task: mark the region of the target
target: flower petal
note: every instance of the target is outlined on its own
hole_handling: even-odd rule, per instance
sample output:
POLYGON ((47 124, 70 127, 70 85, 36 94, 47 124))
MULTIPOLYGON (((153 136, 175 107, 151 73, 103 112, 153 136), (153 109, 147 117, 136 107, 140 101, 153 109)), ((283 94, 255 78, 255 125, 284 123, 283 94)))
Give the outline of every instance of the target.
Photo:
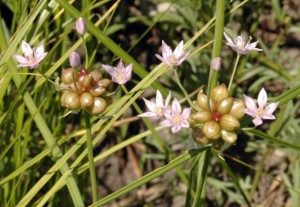
POLYGON ((189 124, 187 120, 184 120, 183 122, 182 120, 181 127, 185 128, 189 128, 189 124))
POLYGON ((173 53, 171 48, 162 40, 162 57, 165 58, 171 56, 173 53))
POLYGON ((174 55, 177 59, 181 57, 183 53, 183 44, 184 44, 182 40, 175 49, 173 53, 174 55))
POLYGON ((234 44, 232 40, 227 34, 228 33, 223 32, 225 38, 227 42, 228 43, 233 45, 234 44))
POLYGON ((166 98, 164 106, 167 107, 168 107, 169 103, 171 99, 171 91, 169 91, 169 93, 167 97, 166 98))
POLYGON ((275 103, 271 103, 266 106, 265 110, 267 114, 272 114, 276 109, 279 103, 277 102, 275 103))
POLYGON ((182 119, 187 120, 189 117, 191 112, 191 108, 185 108, 183 111, 181 117, 182 115, 182 119))
POLYGON ((178 125, 174 126, 171 128, 172 133, 174 134, 178 132, 181 128, 181 126, 176 126, 178 125))
POLYGON ((28 63, 27 62, 28 60, 24 57, 20 55, 14 55, 15 60, 22 64, 28 63))
POLYGON ((252 123, 253 122, 255 126, 258 126, 262 124, 263 122, 261 118, 257 117, 254 119, 253 119, 252 123))
POLYGON ((21 47, 23 52, 26 57, 32 57, 33 55, 33 51, 29 44, 27 42, 23 41, 22 42, 21 47))
POLYGON ((254 99, 244 94, 244 99, 246 106, 249 111, 256 111, 257 109, 257 107, 254 99))
POLYGON ((157 117, 157 114, 153 112, 146 112, 141 114, 137 115, 140 117, 157 117))
POLYGON ((158 124, 162 126, 171 127, 172 126, 172 122, 171 124, 170 120, 166 119, 162 121, 158 124))
POLYGON ((172 105, 171 109, 174 113, 179 114, 177 113, 181 113, 181 106, 178 100, 175 98, 172 103, 172 105))
POLYGON ((263 109, 264 108, 265 108, 267 101, 267 94, 264 88, 262 88, 259 93, 257 100, 257 101, 259 108, 263 109))
POLYGON ((107 65, 102 64, 103 69, 107 71, 112 77, 113 75, 112 76, 114 69, 114 67, 107 65))
POLYGON ((42 44, 38 46, 35 51, 34 56, 36 59, 41 59, 39 58, 44 56, 44 45, 42 44))
POLYGON ((144 98, 143 99, 147 107, 151 112, 155 112, 156 108, 156 107, 155 103, 144 98))

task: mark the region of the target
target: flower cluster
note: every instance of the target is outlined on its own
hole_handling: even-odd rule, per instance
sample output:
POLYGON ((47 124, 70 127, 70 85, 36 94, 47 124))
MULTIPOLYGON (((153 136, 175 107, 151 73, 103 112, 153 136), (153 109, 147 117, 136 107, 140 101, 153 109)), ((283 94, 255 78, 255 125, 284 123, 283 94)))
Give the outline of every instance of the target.
POLYGON ((170 127, 172 132, 172 133, 176 133, 182 128, 189 128, 189 125, 188 120, 191 110, 191 108, 186 108, 182 110, 181 106, 178 100, 175 98, 172 102, 171 106, 169 106, 169 105, 171 98, 171 92, 167 95, 165 102, 162 95, 158 89, 156 93, 156 98, 154 101, 150 101, 146 99, 144 99, 144 101, 149 111, 145 113, 138 115, 141 117, 149 117, 153 119, 154 120, 161 120, 159 124, 163 126, 170 127))
POLYGON ((243 100, 236 98, 229 97, 229 93, 227 87, 223 84, 221 84, 212 89, 210 100, 201 90, 198 94, 196 103, 199 108, 199 110, 191 115, 190 119, 190 123, 193 127, 195 129, 194 133, 195 135, 194 139, 197 143, 206 144, 217 140, 222 137, 223 140, 231 144, 235 142, 237 138, 236 131, 240 126, 239 120, 244 116, 245 104, 243 100))
POLYGON ((61 98, 61 105, 71 110, 85 109, 96 115, 101 114, 105 109, 107 105, 107 102, 104 98, 104 96, 107 91, 107 89, 111 82, 111 80, 107 79, 102 79, 101 73, 97 70, 95 70, 90 72, 86 69, 81 69, 79 72, 72 68, 63 69, 61 76, 61 82, 58 88, 63 91, 61 98))

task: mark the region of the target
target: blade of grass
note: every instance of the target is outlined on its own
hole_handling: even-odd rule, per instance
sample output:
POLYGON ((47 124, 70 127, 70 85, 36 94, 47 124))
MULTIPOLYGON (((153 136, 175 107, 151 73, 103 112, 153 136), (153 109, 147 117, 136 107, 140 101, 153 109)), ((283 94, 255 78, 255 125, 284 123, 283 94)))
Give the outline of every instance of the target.
POLYGON ((200 172, 199 174, 200 170, 199 168, 198 174, 199 178, 198 176, 197 188, 192 207, 198 207, 203 205, 203 201, 201 198, 204 192, 203 189, 207 175, 208 168, 210 160, 211 154, 211 148, 210 146, 205 150, 205 154, 204 159, 205 160, 199 159, 199 163, 198 165, 202 167, 201 175, 200 172), (200 177, 199 175, 200 173, 200 177))
POLYGON ((162 175, 163 174, 187 161, 207 149, 205 147, 197 150, 191 150, 177 157, 172 160, 166 165, 155 170, 140 178, 126 186, 125 186, 120 189, 101 199, 95 203, 90 206, 91 207, 101 206, 108 203, 113 200, 120 197, 125 194, 148 182, 162 175))
POLYGON ((244 132, 254 135, 260 138, 262 138, 268 141, 273 142, 280 145, 297 151, 300 152, 300 146, 290 143, 287 142, 279 139, 273 136, 267 134, 258 130, 252 129, 243 129, 244 132))
POLYGON ((214 155, 230 177, 231 177, 235 185, 235 186, 240 192, 246 203, 249 207, 251 207, 251 204, 248 198, 248 197, 240 185, 238 178, 235 174, 230 168, 227 164, 226 162, 217 151, 214 150, 212 151, 214 155))
MULTIPOLYGON (((34 118, 34 120, 38 128, 46 142, 49 148, 51 149, 53 158, 57 159, 62 156, 63 153, 61 151, 59 147, 58 147, 52 134, 39 111, 29 93, 25 91, 23 98, 24 102, 30 113, 34 118)), ((67 179, 67 185, 71 195, 73 201, 75 206, 83 206, 83 202, 80 194, 79 189, 73 176, 69 176, 67 179)), ((11 73, 17 73, 17 70, 13 61, 10 57, 6 63, 11 73)), ((18 76, 13 76, 13 81, 14 81, 17 88, 19 88, 21 83, 21 78, 18 76)), ((0 46, 4 51, 7 47, 7 44, 5 39, 2 38, 0 41, 0 46)), ((67 164, 65 162, 61 167, 60 169, 62 173, 66 172, 69 168, 67 164)), ((0 28, 0 36, 3 35, 3 28, 1 23, 0 28)))

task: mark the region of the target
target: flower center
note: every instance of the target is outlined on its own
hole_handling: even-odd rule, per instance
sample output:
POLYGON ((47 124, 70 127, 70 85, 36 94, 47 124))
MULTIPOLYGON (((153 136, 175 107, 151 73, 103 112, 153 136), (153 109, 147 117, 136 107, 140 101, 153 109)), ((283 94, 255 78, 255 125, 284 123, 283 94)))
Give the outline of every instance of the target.
POLYGON ((119 74, 116 74, 116 79, 120 81, 126 80, 125 79, 125 74, 121 73, 117 73, 119 74))
POLYGON ((263 115, 264 117, 265 112, 265 109, 262 108, 258 108, 257 111, 257 116, 261 118, 263 115))
POLYGON ((173 55, 172 55, 167 58, 167 59, 169 63, 174 64, 177 60, 177 58, 173 55))
POLYGON ((161 107, 156 107, 155 113, 159 115, 163 115, 163 112, 161 107))
POLYGON ((221 114, 218 112, 213 112, 211 115, 211 120, 216 121, 214 122, 219 122, 221 118, 221 114))
POLYGON ((182 119, 180 115, 178 113, 176 116, 175 114, 172 118, 172 121, 174 125, 180 125, 182 121, 182 119))

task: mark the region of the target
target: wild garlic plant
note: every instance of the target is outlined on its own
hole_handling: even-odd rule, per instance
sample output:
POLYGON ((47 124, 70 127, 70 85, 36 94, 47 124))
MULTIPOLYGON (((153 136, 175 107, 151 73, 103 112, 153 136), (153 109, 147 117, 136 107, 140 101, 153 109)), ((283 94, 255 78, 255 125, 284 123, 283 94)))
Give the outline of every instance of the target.
MULTIPOLYGON (((215 15, 197 31, 191 30, 175 38, 164 32, 148 41, 154 46, 156 41, 159 48, 147 58, 155 62, 153 68, 149 68, 144 59, 131 56, 134 46, 126 51, 121 43, 111 39, 108 34, 119 31, 119 27, 107 28, 117 8, 122 2, 118 0, 108 5, 109 9, 99 16, 92 14, 93 8, 107 2, 96 2, 84 3, 82 13, 66 0, 55 0, 56 4, 67 14, 65 24, 60 25, 60 21, 65 21, 51 4, 41 0, 7 45, 7 39, 3 37, 9 33, 2 20, 0 26, 0 40, 1 54, 0 65, 3 70, 0 81, 0 85, 7 94, 0 92, 0 96, 5 101, 12 99, 8 104, 2 104, 5 111, 1 111, 0 126, 9 126, 0 132, 4 140, 0 146, 4 147, 0 154, 0 170, 4 169, 0 176, 0 206, 105 206, 112 202, 116 202, 120 205, 134 206, 136 201, 144 204, 151 201, 155 207, 157 200, 167 192, 171 195, 185 193, 185 206, 203 206, 206 197, 205 186, 210 185, 217 187, 220 192, 241 205, 251 205, 258 182, 255 175, 253 189, 249 189, 249 180, 241 180, 226 160, 231 157, 225 151, 234 147, 246 137, 253 139, 259 137, 300 153, 300 145, 277 138, 284 123, 283 118, 290 109, 282 104, 290 102, 300 94, 300 87, 291 84, 290 88, 277 97, 270 97, 275 94, 264 84, 255 84, 259 90, 257 97, 252 99, 254 88, 239 87, 238 72, 239 66, 244 67, 245 62, 262 57, 264 53, 257 41, 251 42, 253 37, 242 35, 230 38, 236 31, 225 33, 224 26, 226 0, 217 0, 213 11, 215 15), (53 10, 54 25, 64 29, 51 32, 50 36, 27 29, 34 25, 34 19, 43 11, 38 22, 46 21, 48 10, 53 10), (189 71, 197 69, 197 65, 191 64, 204 49, 212 56, 203 68, 206 72, 206 77, 197 77, 197 87, 182 80, 191 81, 189 71), (109 171, 110 164, 104 163, 115 152, 124 160, 112 159, 112 163, 117 162, 120 167, 109 171), (129 163, 130 178, 119 186, 118 180, 126 169, 125 161, 129 163), (221 169, 219 174, 227 174, 230 179, 222 180, 212 171, 213 165, 221 169), (235 56, 235 61, 220 52, 226 48, 235 56), (109 50, 113 53, 100 60, 96 59, 109 50), (159 182, 167 182, 168 187, 156 188, 159 182), (207 32, 214 27, 214 31, 202 40, 203 33, 207 32), (171 175, 178 178, 178 182, 170 182, 171 175), (129 199, 121 200, 121 195, 133 196, 129 199), (68 31, 74 35, 65 42, 68 31), (106 184, 107 179, 114 188, 112 191, 106 184), (56 56, 56 51, 61 44, 63 49, 56 56), (173 169, 176 174, 163 175, 173 169), (202 42, 210 37, 214 38, 206 43, 202 42), (14 118, 15 123, 4 122, 14 118), (137 193, 133 190, 143 186, 137 193), (50 110, 53 116, 46 117, 50 110), (93 23, 97 16, 100 20, 93 23), (46 100, 38 100, 42 96, 46 100), (190 161, 188 165, 183 164, 190 161)), ((243 1, 231 9, 233 13, 248 1, 243 1)), ((180 10, 179 1, 177 7, 170 6, 170 11, 180 10)), ((288 79, 295 81, 291 75, 281 72, 288 79)), ((144 40, 143 34, 137 43, 144 40)))

